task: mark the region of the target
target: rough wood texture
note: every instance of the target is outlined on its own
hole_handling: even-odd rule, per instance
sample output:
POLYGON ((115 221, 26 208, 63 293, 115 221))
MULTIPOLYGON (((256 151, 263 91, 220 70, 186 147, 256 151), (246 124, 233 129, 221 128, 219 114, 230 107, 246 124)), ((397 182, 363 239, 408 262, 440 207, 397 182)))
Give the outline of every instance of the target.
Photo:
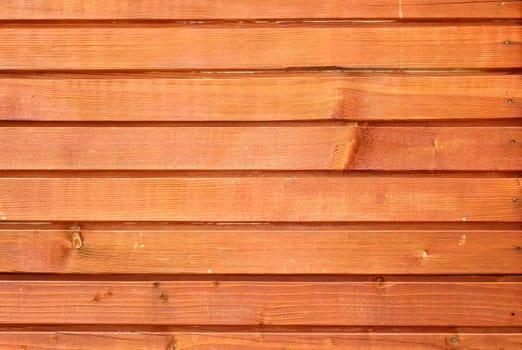
POLYGON ((486 221, 513 222, 522 220, 522 187, 520 178, 418 177, 384 177, 283 175, 228 177, 146 177, 113 176, 99 178, 58 175, 46 177, 6 177, 0 179, 0 219, 14 221, 22 220, 33 221, 83 221, 138 220, 161 221, 382 221, 486 221))
POLYGON ((285 230, 273 228, 242 228, 214 229, 193 227, 187 229, 139 230, 123 225, 113 229, 83 229, 79 227, 68 230, 24 229, 0 229, 0 272, 39 273, 108 273, 197 274, 329 274, 522 274, 521 230, 448 230, 444 231, 394 230, 357 230, 346 228, 309 228, 285 230))
POLYGON ((0 323, 19 324, 123 324, 190 325, 300 325, 406 326, 522 326, 522 282, 305 282, 205 281, 149 282, 87 281, 83 282, 63 281, 3 281, 0 285, 0 296, 2 303, 0 310, 0 323))
POLYGON ((385 0, 364 1, 360 0, 319 0, 313 1, 289 0, 266 0, 261 2, 254 0, 224 0, 218 2, 209 0, 106 0, 101 7, 96 0, 4 0, 0 12, 0 19, 71 19, 75 20, 92 19, 254 19, 349 18, 519 18, 522 14, 522 8, 518 0, 497 1, 463 1, 443 0, 435 2, 431 0, 405 0, 401 1, 385 0))
POLYGON ((351 124, 334 126, 260 126, 218 127, 214 126, 172 127, 0 127, 0 154, 4 155, 0 160, 0 169, 11 170, 59 169, 66 170, 82 169, 87 170, 163 170, 167 169, 186 170, 339 170, 347 169, 360 170, 487 170, 522 171, 522 127, 359 127, 351 124))
POLYGON ((393 73, 281 73, 275 74, 177 74, 77 75, 57 74, 16 75, 0 75, 0 120, 69 121, 243 121, 340 119, 361 121, 369 120, 446 120, 520 118, 522 114, 522 76, 518 74, 490 73, 486 74, 418 73, 401 74, 393 73))
POLYGON ((406 345, 408 350, 435 350, 460 349, 489 350, 493 349, 516 350, 522 346, 522 333, 490 333, 486 334, 464 333, 303 333, 249 333, 227 332, 173 332, 169 333, 149 332, 132 333, 124 332, 87 332, 57 331, 55 332, 0 332, 0 347, 11 348, 20 348, 28 350, 58 349, 79 350, 112 350, 116 349, 133 350, 155 349, 159 350, 192 349, 239 349, 266 350, 331 350, 404 350, 406 345))
POLYGON ((271 69, 293 67, 318 67, 331 66, 361 68, 504 68, 519 67, 522 60, 522 27, 518 23, 494 23, 485 24, 433 24, 366 23, 306 24, 287 25, 281 24, 206 25, 164 25, 140 27, 129 25, 86 26, 52 25, 30 26, 7 24, 0 27, 0 69, 7 70, 173 69, 271 69))

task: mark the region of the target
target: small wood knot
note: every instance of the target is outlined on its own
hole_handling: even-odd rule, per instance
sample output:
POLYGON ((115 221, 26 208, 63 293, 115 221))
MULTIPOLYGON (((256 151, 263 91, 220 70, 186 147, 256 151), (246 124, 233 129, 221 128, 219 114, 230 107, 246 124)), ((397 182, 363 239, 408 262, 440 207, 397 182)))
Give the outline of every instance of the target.
POLYGON ((510 45, 511 43, 509 40, 505 40, 504 43, 506 45, 510 45))
POLYGON ((452 344, 456 344, 458 341, 458 337, 456 336, 452 336, 449 338, 449 342, 452 344))
POLYGON ((509 142, 512 144, 515 144, 516 142, 516 140, 515 139, 511 139, 509 142))
POLYGON ((83 243, 82 237, 81 237, 80 233, 80 229, 79 225, 76 224, 72 229, 72 234, 71 241, 73 248, 78 250, 79 249, 82 247, 83 243))
POLYGON ((509 104, 514 104, 515 103, 513 99, 508 99, 507 102, 509 104))
POLYGON ((518 252, 522 251, 522 247, 520 246, 518 246, 513 249, 518 252))

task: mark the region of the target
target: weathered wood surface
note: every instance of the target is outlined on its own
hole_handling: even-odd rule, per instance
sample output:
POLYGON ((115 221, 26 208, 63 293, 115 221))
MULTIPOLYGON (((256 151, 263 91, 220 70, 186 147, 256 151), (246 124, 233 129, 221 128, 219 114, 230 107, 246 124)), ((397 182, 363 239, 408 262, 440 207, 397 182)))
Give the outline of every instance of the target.
POLYGON ((6 221, 144 221, 255 221, 301 221, 305 222, 324 221, 397 221, 488 222, 492 221, 515 222, 522 220, 522 190, 520 178, 490 178, 422 176, 416 177, 395 176, 301 175, 270 175, 264 176, 250 175, 222 177, 218 175, 190 177, 164 175, 156 177, 132 177, 138 174, 116 175, 106 174, 102 177, 64 175, 47 173, 38 177, 0 177, 0 219, 6 221))
POLYGON ((270 69, 302 67, 393 68, 510 68, 519 67, 522 60, 520 45, 522 41, 522 26, 515 23, 502 23, 474 24, 429 23, 417 24, 388 23, 280 24, 244 24, 231 26, 227 24, 157 25, 142 26, 110 24, 101 26, 81 25, 76 26, 53 24, 31 25, 5 24, 0 27, 0 70, 54 70, 171 69, 270 69))
POLYGON ((522 114, 522 76, 518 74, 494 73, 407 73, 344 73, 280 72, 276 74, 202 74, 161 73, 135 74, 38 74, 0 75, 0 120, 63 121, 276 121, 299 120, 351 120, 356 121, 381 120, 474 120, 520 118, 522 114))
POLYGON ((435 2, 431 0, 404 0, 399 2, 391 0, 374 0, 370 1, 352 0, 323 0, 309 1, 291 0, 266 0, 261 2, 254 0, 223 0, 218 2, 210 0, 105 0, 102 7, 96 0, 3 0, 7 2, 0 8, 0 19, 29 20, 61 19, 70 20, 109 19, 172 19, 177 20, 200 19, 286 19, 329 18, 333 19, 352 18, 495 18, 518 18, 522 16, 522 8, 518 0, 497 1, 478 1, 474 2, 445 0, 435 2))
POLYGON ((262 225, 259 229, 230 225, 223 228, 202 228, 197 225, 183 229, 138 229, 126 224, 110 229, 83 229, 80 225, 65 229, 30 229, 0 228, 0 272, 34 273, 143 274, 392 274, 522 274, 522 231, 518 230, 387 230, 358 230, 348 227, 330 228, 314 227, 295 229, 283 229, 262 225))

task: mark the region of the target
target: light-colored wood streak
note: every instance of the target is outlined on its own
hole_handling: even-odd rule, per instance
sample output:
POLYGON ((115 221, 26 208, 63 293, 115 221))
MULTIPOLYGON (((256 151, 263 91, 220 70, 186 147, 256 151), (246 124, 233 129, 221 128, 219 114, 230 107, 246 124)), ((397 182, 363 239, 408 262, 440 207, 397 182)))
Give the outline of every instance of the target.
POLYGON ((522 283, 515 282, 318 282, 197 281, 156 282, 90 281, 5 281, 0 284, 0 296, 2 303, 0 310, 0 323, 19 324, 115 324, 196 325, 285 325, 408 326, 452 326, 456 324, 463 326, 522 326, 522 283))
POLYGON ((430 23, 426 24, 378 23, 355 24, 342 23, 333 25, 303 24, 293 25, 274 24, 158 26, 146 26, 142 27, 117 25, 97 26, 33 26, 3 25, 0 29, 0 69, 7 70, 173 69, 271 69, 293 67, 407 68, 511 68, 520 66, 522 59, 520 44, 522 40, 522 26, 513 23, 459 24, 430 23))
POLYGON ((66 350, 111 350, 115 349, 130 350, 157 349, 223 349, 246 348, 254 350, 308 350, 312 349, 323 350, 404 350, 406 345, 408 350, 445 350, 449 348, 483 350, 497 349, 514 350, 522 346, 522 334, 517 333, 408 333, 280 333, 196 332, 84 332, 60 331, 28 332, 0 332, 0 347, 33 350, 53 349, 66 350))
POLYGON ((322 221, 472 221, 516 222, 522 220, 522 190, 520 178, 421 177, 359 176, 290 175, 226 177, 132 177, 133 175, 93 178, 49 174, 49 177, 5 177, 0 179, 0 219, 14 221, 66 221, 70 220, 103 221, 140 221, 301 221, 305 222, 322 221))
POLYGON ((345 169, 362 170, 484 170, 488 171, 505 170, 515 171, 522 170, 522 127, 358 127, 351 124, 335 126, 262 126, 216 127, 210 126, 174 127, 0 127, 0 166, 3 170, 31 170, 48 169, 71 170, 169 170, 341 170, 345 169))
POLYGON ((519 18, 522 14, 520 2, 516 0, 496 1, 467 1, 441 0, 435 2, 431 0, 404 0, 400 2, 389 0, 318 0, 312 1, 290 0, 266 0, 261 2, 254 0, 222 0, 218 2, 209 0, 105 0, 102 7, 96 0, 4 0, 5 4, 0 9, 0 19, 21 19, 25 20, 58 19, 179 19, 260 19, 343 18, 519 18))
POLYGON ((516 74, 490 73, 486 74, 416 73, 403 74, 385 73, 302 73, 259 74, 195 74, 99 75, 62 75, 58 74, 23 76, 0 75, 0 120, 67 121, 243 121, 343 119, 360 121, 369 120, 442 120, 518 118, 522 117, 522 75, 516 74))
POLYGON ((194 274, 264 274, 494 274, 522 274, 521 231, 450 230, 444 231, 394 230, 374 231, 345 228, 331 229, 312 228, 295 230, 236 229, 232 225, 227 231, 196 227, 189 230, 132 230, 124 225, 111 230, 97 230, 77 228, 73 230, 17 229, 0 229, 0 273, 70 273, 109 274, 113 273, 194 274))

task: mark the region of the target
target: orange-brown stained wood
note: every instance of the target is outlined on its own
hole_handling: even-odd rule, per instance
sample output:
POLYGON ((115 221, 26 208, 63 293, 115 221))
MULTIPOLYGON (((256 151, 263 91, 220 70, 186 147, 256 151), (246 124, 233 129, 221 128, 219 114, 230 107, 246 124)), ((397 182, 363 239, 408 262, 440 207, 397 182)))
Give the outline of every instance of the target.
POLYGON ((288 230, 261 228, 237 228, 236 224, 220 230, 194 227, 184 230, 144 230, 132 229, 126 224, 113 229, 95 230, 91 229, 63 230, 21 229, 0 229, 0 273, 34 273, 143 274, 206 274, 210 272, 216 274, 438 274, 522 274, 521 231, 515 230, 428 230, 356 230, 348 228, 324 229, 320 227, 288 230))
POLYGON ((384 326, 522 326, 522 284, 518 282, 404 282, 397 281, 355 282, 303 282, 209 281, 143 282, 103 281, 5 281, 0 284, 0 296, 2 303, 0 310, 0 323, 17 324, 92 324, 219 325, 323 325, 384 326))
POLYGON ((72 70, 151 69, 268 69, 295 67, 404 68, 506 68, 519 67, 522 60, 522 26, 515 23, 493 23, 485 24, 453 24, 437 23, 415 24, 393 23, 346 23, 324 24, 311 23, 290 25, 285 24, 151 25, 146 26, 126 25, 81 26, 61 25, 28 25, 6 24, 0 27, 0 70, 72 70))
POLYGON ((217 175, 196 177, 131 177, 137 174, 78 177, 48 173, 39 177, 5 177, 0 179, 0 219, 6 221, 121 221, 147 220, 152 221, 357 221, 445 221, 452 222, 471 221, 485 221, 514 222, 522 220, 522 187, 520 178, 429 177, 353 176, 300 175, 236 176, 221 177, 217 175))
POLYGON ((522 170, 522 128, 514 127, 503 128, 485 127, 361 127, 358 135, 357 146, 351 161, 346 168, 357 170, 481 170, 522 170))
POLYGON ((79 349, 108 350, 119 349, 132 350, 155 349, 203 349, 220 348, 224 349, 245 348, 256 350, 307 350, 311 349, 326 350, 365 350, 369 349, 378 350, 404 350, 406 343, 409 350, 445 350, 449 348, 482 350, 501 349, 518 349, 522 344, 522 335, 518 333, 489 333, 485 334, 467 333, 356 333, 273 333, 269 332, 257 333, 247 332, 243 333, 235 332, 138 332, 80 332, 66 331, 44 332, 0 332, 0 347, 33 350, 50 348, 75 350, 79 349))
POLYGON ((251 126, 229 127, 212 126, 168 127, 0 127, 0 154, 4 155, 0 160, 0 169, 15 170, 59 169, 160 170, 170 169, 183 170, 337 170, 349 169, 358 170, 484 170, 488 171, 502 170, 515 171, 522 170, 522 127, 360 127, 350 124, 335 126, 251 126))
POLYGON ((495 1, 479 1, 475 2, 444 0, 434 2, 430 0, 404 0, 399 2, 391 0, 374 0, 370 1, 354 0, 320 0, 312 1, 290 0, 266 0, 261 2, 254 0, 224 0, 218 2, 210 0, 106 0, 102 5, 94 0, 75 1, 65 0, 5 0, 0 10, 0 19, 37 19, 181 19, 260 19, 343 18, 517 18, 522 16, 522 8, 518 0, 495 1))
MULTIPOLYGON (((239 169, 270 170, 343 169, 353 156, 357 141, 357 128, 352 125, 344 126, 304 126, 213 127, 209 126, 185 127, 46 127, 37 128, 13 127, 0 128, 0 153, 12 155, 0 160, 0 169, 159 169, 239 169)), ((519 133, 522 142, 522 128, 513 132, 519 133)), ((506 135, 509 139, 515 137, 506 135)))
POLYGON ((90 75, 76 74, 0 75, 0 120, 67 121, 243 121, 340 119, 361 121, 368 120, 443 120, 520 118, 522 114, 522 75, 516 74, 490 73, 486 74, 416 73, 401 74, 385 73, 281 73, 275 74, 164 74, 90 75))

